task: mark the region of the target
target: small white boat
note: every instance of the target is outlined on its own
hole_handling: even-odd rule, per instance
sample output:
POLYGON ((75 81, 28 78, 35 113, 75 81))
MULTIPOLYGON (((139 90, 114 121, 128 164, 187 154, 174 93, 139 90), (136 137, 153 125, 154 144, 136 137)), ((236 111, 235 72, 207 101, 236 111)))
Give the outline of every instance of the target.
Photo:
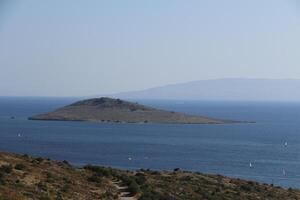
POLYGON ((21 137, 21 134, 19 132, 18 137, 21 137))
POLYGON ((286 177, 286 172, 284 168, 282 172, 284 177, 285 175, 286 177))
POLYGON ((128 160, 131 161, 133 159, 130 157, 128 157, 128 160))
POLYGON ((251 162, 249 164, 250 169, 251 168, 253 167, 253 166, 251 162))
POLYGON ((287 141, 286 143, 285 141, 284 146, 287 147, 288 145, 287 141))

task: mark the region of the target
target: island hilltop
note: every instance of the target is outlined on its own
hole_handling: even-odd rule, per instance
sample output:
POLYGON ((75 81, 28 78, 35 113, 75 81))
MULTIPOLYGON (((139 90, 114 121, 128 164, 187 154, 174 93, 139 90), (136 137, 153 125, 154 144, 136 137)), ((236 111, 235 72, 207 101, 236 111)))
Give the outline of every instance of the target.
POLYGON ((168 123, 191 124, 214 124, 235 123, 238 121, 215 119, 207 117, 198 116, 158 109, 118 99, 104 97, 100 98, 97 98, 79 101, 67 106, 58 109, 52 112, 38 115, 28 118, 34 120, 50 120, 73 121, 81 121, 104 122, 127 123, 168 123))

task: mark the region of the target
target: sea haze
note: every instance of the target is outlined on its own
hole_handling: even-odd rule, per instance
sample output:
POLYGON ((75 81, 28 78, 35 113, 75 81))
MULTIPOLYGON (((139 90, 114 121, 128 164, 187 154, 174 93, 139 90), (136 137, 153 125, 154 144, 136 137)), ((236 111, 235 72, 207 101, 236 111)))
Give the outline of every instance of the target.
POLYGON ((157 87, 139 91, 127 92, 112 95, 116 97, 137 99, 141 98, 146 99, 175 99, 180 100, 182 99, 187 100, 229 101, 293 101, 300 102, 300 94, 297 92, 300 88, 300 79, 253 79, 231 78, 225 79, 203 80, 157 87))
POLYGON ((150 124, 102 124, 78 122, 40 121, 29 121, 26 117, 49 111, 77 100, 78 99, 36 98, 21 98, 1 97, 0 102, 0 151, 6 151, 45 157, 61 160, 67 160, 76 165, 93 164, 116 167, 124 169, 132 169, 143 168, 172 170, 178 167, 183 169, 208 173, 213 173, 270 183, 286 187, 300 188, 300 103, 292 103, 220 102, 186 101, 156 101, 144 100, 139 102, 144 104, 166 109, 194 114, 226 119, 257 121, 253 124, 200 125, 150 124), (248 165, 252 162, 252 168, 248 165), (12 115, 16 119, 11 119, 12 115))

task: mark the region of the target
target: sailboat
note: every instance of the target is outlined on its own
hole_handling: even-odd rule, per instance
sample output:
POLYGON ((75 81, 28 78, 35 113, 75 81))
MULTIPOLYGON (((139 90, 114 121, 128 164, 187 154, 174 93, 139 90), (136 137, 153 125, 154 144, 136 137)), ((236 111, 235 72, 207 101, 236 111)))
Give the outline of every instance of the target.
POLYGON ((250 161, 249 166, 251 169, 252 167, 252 163, 250 161))
POLYGON ((284 168, 282 172, 284 177, 285 175, 286 177, 286 172, 284 168))
POLYGON ((284 146, 287 147, 288 145, 287 141, 286 143, 285 141, 284 146))

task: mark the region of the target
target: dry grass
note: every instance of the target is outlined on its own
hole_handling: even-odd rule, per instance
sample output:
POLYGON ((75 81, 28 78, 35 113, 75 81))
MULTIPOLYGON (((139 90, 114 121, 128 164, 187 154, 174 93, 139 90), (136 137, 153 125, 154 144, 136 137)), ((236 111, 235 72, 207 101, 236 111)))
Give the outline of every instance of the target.
POLYGON ((222 200, 238 200, 242 199, 257 200, 293 200, 300 199, 300 191, 292 189, 285 189, 251 181, 230 178, 218 175, 211 175, 196 173, 178 171, 174 172, 161 172, 146 170, 141 170, 134 172, 120 170, 109 168, 93 166, 87 166, 83 168, 76 168, 71 166, 66 162, 61 162, 53 161, 41 158, 36 158, 6 153, 0 153, 0 200, 79 200, 88 200, 99 199, 108 200, 117 199, 120 193, 112 180, 119 180, 131 195, 140 200, 222 200))
POLYGON ((104 177, 99 178, 99 182, 91 182, 87 179, 93 174, 90 171, 74 168, 64 162, 57 162, 39 158, 35 158, 4 153, 0 153, 1 166, 11 166, 12 170, 10 173, 2 172, 2 183, 0 183, 0 193, 4 196, 9 197, 9 199, 45 199, 43 200, 52 199, 114 199, 113 195, 116 191, 114 187, 110 183, 108 178, 104 177), (24 166, 24 169, 15 169, 16 166, 24 166))

